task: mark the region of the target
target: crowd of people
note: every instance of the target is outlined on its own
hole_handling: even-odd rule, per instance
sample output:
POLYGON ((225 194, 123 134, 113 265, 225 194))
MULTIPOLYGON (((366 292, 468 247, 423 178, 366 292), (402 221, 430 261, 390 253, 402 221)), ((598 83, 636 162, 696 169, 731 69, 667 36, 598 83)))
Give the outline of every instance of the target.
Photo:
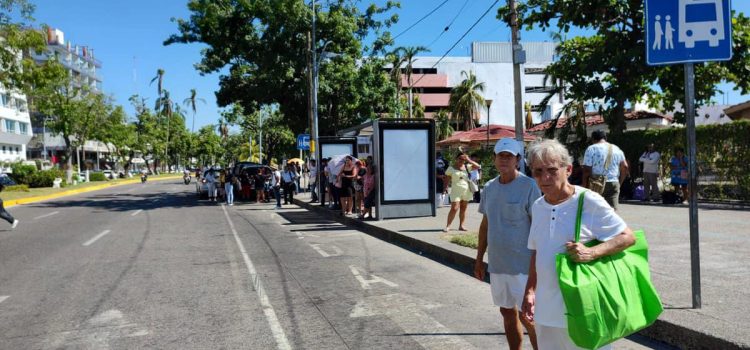
POLYGON ((363 220, 370 220, 374 218, 372 209, 375 205, 376 183, 375 165, 371 156, 365 160, 359 159, 347 154, 343 160, 343 166, 334 163, 332 158, 322 159, 313 176, 312 169, 310 179, 313 196, 310 203, 317 203, 332 210, 340 211, 341 216, 355 216, 363 220), (318 187, 322 195, 318 197, 318 187))

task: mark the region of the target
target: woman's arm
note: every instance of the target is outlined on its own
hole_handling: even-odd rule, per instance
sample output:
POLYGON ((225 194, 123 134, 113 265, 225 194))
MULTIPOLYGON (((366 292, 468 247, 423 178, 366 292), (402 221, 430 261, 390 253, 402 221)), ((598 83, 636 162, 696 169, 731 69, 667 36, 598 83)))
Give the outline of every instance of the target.
POLYGON ((607 256, 618 253, 635 244, 635 236, 630 228, 626 228, 625 230, 611 239, 605 242, 603 242, 593 247, 586 247, 583 243, 577 242, 579 243, 570 242, 566 243, 566 248, 568 255, 572 257, 575 262, 589 262, 605 256, 607 256))

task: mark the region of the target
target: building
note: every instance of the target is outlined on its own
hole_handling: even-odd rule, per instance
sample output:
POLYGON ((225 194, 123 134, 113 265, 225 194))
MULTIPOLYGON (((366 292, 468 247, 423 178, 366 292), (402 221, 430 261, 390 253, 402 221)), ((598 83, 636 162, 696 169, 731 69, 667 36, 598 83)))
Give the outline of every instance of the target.
MULTIPOLYGON (((48 60, 55 58, 67 69, 75 84, 88 90, 92 93, 102 93, 102 79, 98 72, 102 65, 94 56, 94 50, 86 46, 75 45, 65 39, 64 33, 60 29, 48 28, 46 33, 47 39, 47 46, 44 52, 30 52, 29 56, 38 64, 42 64, 48 60)), ((60 135, 53 135, 46 129, 45 116, 34 114, 35 121, 34 126, 35 137, 31 141, 28 148, 29 158, 53 160, 61 159, 66 147, 64 140, 60 135)), ((77 157, 81 157, 81 169, 88 168, 97 170, 101 168, 110 151, 102 142, 88 140, 78 151, 78 156, 74 155, 73 161, 77 164, 77 157)))
POLYGON ((724 109, 724 113, 732 120, 750 120, 750 101, 746 101, 746 102, 730 106, 724 109))
POLYGON ((26 155, 27 145, 32 137, 32 130, 27 101, 24 95, 6 90, 0 86, 0 161, 3 163, 10 162, 23 161, 27 159, 26 155))
MULTIPOLYGON (((638 110, 625 113, 626 130, 641 130, 659 128, 666 128, 672 126, 673 118, 670 116, 644 110, 638 110)), ((552 126, 556 120, 556 136, 562 128, 567 125, 567 117, 562 117, 540 123, 526 130, 527 132, 541 137, 545 136, 545 134, 552 126)), ((608 127, 603 118, 598 112, 587 112, 585 118, 586 130, 589 137, 595 130, 603 130, 608 133, 608 127)), ((576 137, 572 133, 570 137, 576 137)))
MULTIPOLYGON (((441 109, 447 109, 452 88, 460 84, 463 79, 462 72, 474 72, 478 82, 484 83, 485 87, 483 95, 489 106, 479 117, 478 124, 515 125, 515 113, 512 52, 511 42, 473 42, 471 57, 435 57, 417 56, 412 65, 412 80, 413 92, 425 108, 425 117, 432 118, 435 112, 441 109)), ((553 91, 553 82, 549 79, 545 79, 544 69, 554 61, 556 44, 549 42, 528 42, 522 44, 526 54, 526 62, 522 67, 522 101, 530 103, 533 122, 537 123, 549 120, 558 112, 565 102, 560 94, 554 94, 547 107, 541 108, 541 101, 553 91)), ((409 83, 404 75, 402 79, 402 90, 408 90, 409 83)))

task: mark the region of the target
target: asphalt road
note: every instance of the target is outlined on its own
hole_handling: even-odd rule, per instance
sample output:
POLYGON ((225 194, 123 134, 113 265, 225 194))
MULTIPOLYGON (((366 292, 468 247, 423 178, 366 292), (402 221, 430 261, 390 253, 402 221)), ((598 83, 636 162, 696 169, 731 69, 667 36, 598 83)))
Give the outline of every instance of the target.
MULTIPOLYGON (((273 210, 271 204, 238 204, 230 207, 196 199, 193 184, 186 186, 175 180, 117 187, 78 196, 11 208, 12 214, 22 221, 16 231, 0 225, 0 349, 451 349, 507 349, 498 312, 492 304, 488 285, 443 265, 295 207, 273 210)), ((636 338, 615 343, 617 349, 667 349, 662 345, 636 338)))

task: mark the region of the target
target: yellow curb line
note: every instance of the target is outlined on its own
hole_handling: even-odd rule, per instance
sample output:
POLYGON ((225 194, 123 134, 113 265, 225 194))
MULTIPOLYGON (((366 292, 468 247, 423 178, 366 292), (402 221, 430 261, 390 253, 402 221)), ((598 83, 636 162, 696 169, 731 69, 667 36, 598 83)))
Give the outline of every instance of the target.
MULTIPOLYGON (((83 193, 96 191, 107 188, 132 184, 140 182, 140 179, 133 179, 131 180, 126 180, 116 183, 107 183, 100 185, 92 186, 84 188, 70 190, 47 195, 23 198, 6 201, 4 203, 6 208, 8 208, 19 205, 26 204, 73 195, 83 193)), ((175 176, 171 177, 166 177, 156 178, 148 181, 156 181, 180 179, 183 178, 180 176, 175 176)))

